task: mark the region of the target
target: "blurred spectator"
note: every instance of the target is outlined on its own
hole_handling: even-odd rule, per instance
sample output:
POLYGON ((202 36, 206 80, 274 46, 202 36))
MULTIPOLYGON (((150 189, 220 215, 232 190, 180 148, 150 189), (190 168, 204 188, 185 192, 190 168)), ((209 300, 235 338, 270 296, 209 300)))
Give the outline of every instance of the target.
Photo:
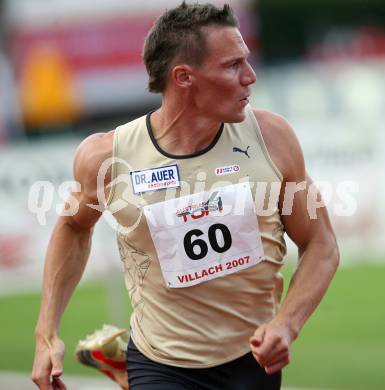
POLYGON ((10 65, 7 57, 0 48, 0 143, 4 143, 6 139, 22 135, 23 133, 20 115, 20 111, 12 69, 10 65))
POLYGON ((6 26, 4 14, 4 2, 0 0, 0 143, 4 143, 7 138, 22 134, 23 134, 21 122, 21 119, 13 71, 6 52, 6 26))
POLYGON ((3 106, 1 97, 3 93, 2 92, 4 89, 1 76, 3 65, 1 60, 1 56, 3 39, 2 40, 3 34, 3 26, 4 4, 2 0, 0 0, 0 144, 4 142, 5 134, 4 114, 3 114, 2 110, 3 106))

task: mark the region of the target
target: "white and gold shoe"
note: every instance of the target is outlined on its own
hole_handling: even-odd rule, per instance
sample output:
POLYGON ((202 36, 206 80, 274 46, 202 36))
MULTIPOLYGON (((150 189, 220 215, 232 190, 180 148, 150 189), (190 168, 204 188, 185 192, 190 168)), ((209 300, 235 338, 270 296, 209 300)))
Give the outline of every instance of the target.
POLYGON ((84 340, 80 340, 77 345, 75 353, 77 360, 82 364, 95 368, 115 381, 120 385, 122 389, 128 389, 128 380, 126 366, 126 350, 129 339, 129 330, 116 327, 112 325, 103 325, 102 329, 97 330, 93 333, 87 336, 84 340))

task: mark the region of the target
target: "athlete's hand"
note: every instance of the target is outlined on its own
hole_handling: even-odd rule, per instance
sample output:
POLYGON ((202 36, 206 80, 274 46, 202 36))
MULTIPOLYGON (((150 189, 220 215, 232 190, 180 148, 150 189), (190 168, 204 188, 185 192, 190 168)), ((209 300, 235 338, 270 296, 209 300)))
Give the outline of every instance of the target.
POLYGON ((279 371, 284 367, 290 363, 290 348, 291 344, 294 339, 289 329, 285 326, 281 324, 277 324, 273 321, 269 323, 262 325, 258 328, 250 339, 250 347, 254 357, 260 365, 260 366, 264 368, 267 374, 273 374, 279 371))
POLYGON ((63 372, 63 367, 62 362, 65 350, 64 343, 57 337, 49 339, 43 336, 36 336, 36 343, 35 356, 32 374, 32 380, 37 385, 40 390, 66 390, 66 386, 60 378, 63 372))

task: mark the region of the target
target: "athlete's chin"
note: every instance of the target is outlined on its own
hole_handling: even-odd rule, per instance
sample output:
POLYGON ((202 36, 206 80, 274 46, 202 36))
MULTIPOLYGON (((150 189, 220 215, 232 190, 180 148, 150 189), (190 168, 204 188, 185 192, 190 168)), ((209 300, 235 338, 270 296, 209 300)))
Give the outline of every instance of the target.
POLYGON ((239 123, 244 121, 246 117, 245 108, 246 107, 239 107, 241 106, 234 107, 233 105, 229 105, 225 108, 223 105, 221 112, 216 115, 219 120, 223 123, 239 123))
POLYGON ((239 123, 244 121, 246 117, 245 111, 244 109, 240 112, 234 113, 233 115, 229 116, 228 120, 227 120, 224 122, 231 123, 239 123))

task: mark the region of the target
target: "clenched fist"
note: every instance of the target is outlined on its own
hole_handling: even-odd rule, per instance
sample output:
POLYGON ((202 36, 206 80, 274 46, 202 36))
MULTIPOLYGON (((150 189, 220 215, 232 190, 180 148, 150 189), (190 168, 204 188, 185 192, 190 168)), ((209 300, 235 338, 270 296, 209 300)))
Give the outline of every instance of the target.
POLYGON ((290 363, 290 347, 294 338, 289 330, 286 326, 272 322, 269 323, 262 325, 258 328, 250 339, 250 347, 253 355, 262 368, 263 366, 267 374, 274 374, 290 363))

